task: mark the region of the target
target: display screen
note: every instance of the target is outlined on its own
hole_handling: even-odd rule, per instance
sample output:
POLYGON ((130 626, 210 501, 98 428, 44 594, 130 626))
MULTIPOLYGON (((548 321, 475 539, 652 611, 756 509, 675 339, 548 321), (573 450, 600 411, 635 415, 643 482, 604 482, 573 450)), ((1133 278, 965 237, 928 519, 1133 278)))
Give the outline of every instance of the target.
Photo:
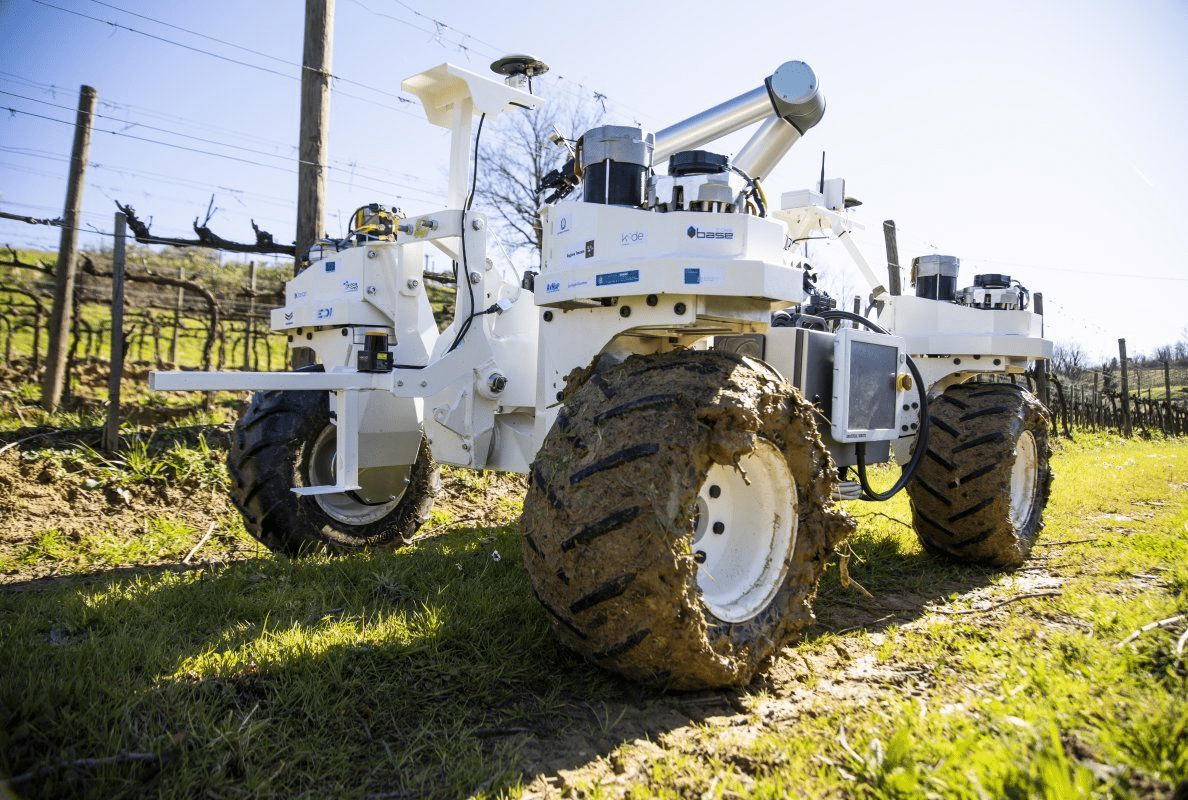
POLYGON ((851 429, 894 429, 896 420, 896 393, 894 389, 898 370, 898 351, 896 347, 855 340, 850 341, 848 414, 847 427, 851 429))

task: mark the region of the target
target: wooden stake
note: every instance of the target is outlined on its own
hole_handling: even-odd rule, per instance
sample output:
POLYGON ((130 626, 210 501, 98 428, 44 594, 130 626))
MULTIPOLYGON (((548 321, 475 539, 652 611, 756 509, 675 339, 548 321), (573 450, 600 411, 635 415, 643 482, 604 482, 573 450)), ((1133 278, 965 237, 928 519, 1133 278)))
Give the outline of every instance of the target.
POLYGON ((126 223, 125 215, 117 212, 115 216, 115 235, 113 247, 112 308, 111 321, 112 325, 109 385, 109 400, 103 436, 103 449, 109 453, 117 453, 120 447, 120 397, 122 373, 124 361, 124 342, 123 329, 126 223))
POLYGON ((73 318, 78 230, 91 132, 91 125, 97 94, 96 89, 83 85, 80 92, 58 258, 55 276, 54 302, 52 306, 45 374, 42 387, 42 407, 51 411, 60 405, 65 384, 71 324, 73 318))

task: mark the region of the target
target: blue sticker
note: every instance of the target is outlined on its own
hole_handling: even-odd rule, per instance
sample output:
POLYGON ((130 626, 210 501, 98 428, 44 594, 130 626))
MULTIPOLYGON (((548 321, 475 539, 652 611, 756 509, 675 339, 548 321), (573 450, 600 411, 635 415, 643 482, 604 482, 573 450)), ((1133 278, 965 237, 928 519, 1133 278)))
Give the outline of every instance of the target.
POLYGON ((630 283, 635 283, 639 281, 639 270, 627 270, 618 272, 601 274, 596 276, 596 285, 600 286, 630 283))
POLYGON ((332 261, 325 262, 325 272, 334 272, 336 268, 336 262, 332 261))
POLYGON ((693 285, 700 284, 701 280, 700 272, 700 268, 684 268, 684 283, 687 285, 693 285))

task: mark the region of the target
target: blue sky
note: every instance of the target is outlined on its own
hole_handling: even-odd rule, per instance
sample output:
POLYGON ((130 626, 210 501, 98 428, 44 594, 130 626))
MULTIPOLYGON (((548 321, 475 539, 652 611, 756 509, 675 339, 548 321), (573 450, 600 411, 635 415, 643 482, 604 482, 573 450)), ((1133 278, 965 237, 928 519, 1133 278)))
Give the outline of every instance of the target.
MULTIPOLYGON (((802 59, 814 67, 829 103, 823 121, 804 137, 767 182, 769 195, 812 185, 824 150, 830 177, 846 177, 848 194, 861 199, 859 241, 872 264, 883 263, 882 220, 896 219, 903 259, 936 251, 962 258, 961 286, 979 272, 1006 272, 1045 296, 1047 332, 1056 342, 1077 343, 1094 357, 1114 355, 1123 336, 1132 355, 1188 337, 1188 262, 1182 240, 1188 227, 1188 1, 1116 2, 798 2, 558 3, 546 7, 412 0, 336 0, 328 230, 337 234, 355 207, 372 201, 398 205, 411 212, 436 208, 444 199, 448 134, 430 126, 400 88, 401 79, 447 60, 483 73, 493 59, 509 52, 533 52, 553 68, 541 89, 561 98, 607 106, 606 121, 660 128, 756 86, 784 60, 802 59)), ((213 229, 226 238, 250 241, 252 219, 284 242, 293 237, 303 2, 167 3, 129 0, 0 0, 0 107, 0 172, 0 210, 51 218, 61 213, 79 85, 92 84, 100 95, 84 204, 85 246, 108 244, 116 200, 133 205, 159 235, 187 236, 214 196, 213 229)), ((56 249, 56 229, 0 220, 0 244, 56 249)), ((843 271, 833 284, 849 292, 860 291, 858 276, 843 271)), ((815 256, 827 267, 844 270, 841 249, 815 256)))

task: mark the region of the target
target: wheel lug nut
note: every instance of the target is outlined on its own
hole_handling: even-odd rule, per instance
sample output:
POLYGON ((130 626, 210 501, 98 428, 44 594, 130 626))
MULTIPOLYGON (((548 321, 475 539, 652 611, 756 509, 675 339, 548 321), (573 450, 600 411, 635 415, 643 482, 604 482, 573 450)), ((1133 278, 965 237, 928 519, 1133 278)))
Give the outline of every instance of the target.
POLYGON ((707 557, 705 551, 699 550, 693 554, 694 561, 698 564, 702 564, 705 563, 707 557))
POLYGON ((717 485, 711 485, 709 489, 709 497, 717 499, 721 494, 721 488, 717 485))
POLYGON ((725 529, 724 522, 718 521, 713 524, 712 529, 713 533, 718 534, 723 534, 725 529))

